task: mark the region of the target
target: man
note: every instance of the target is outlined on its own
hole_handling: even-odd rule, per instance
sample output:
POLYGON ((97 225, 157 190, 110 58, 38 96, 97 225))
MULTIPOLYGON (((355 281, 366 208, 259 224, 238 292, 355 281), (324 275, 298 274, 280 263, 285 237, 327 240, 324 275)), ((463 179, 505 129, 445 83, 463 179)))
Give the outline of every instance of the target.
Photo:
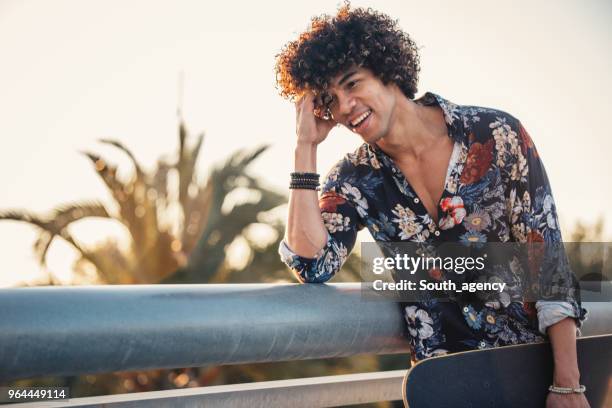
MULTIPOLYGON (((278 85, 283 96, 296 101, 296 128, 295 171, 292 175, 287 232, 279 250, 282 258, 295 272, 301 282, 326 282, 337 272, 354 246, 358 230, 366 226, 377 241, 486 243, 491 242, 561 242, 555 206, 544 169, 531 139, 521 123, 509 114, 493 109, 456 105, 431 92, 416 100, 419 59, 415 43, 387 15, 344 5, 334 17, 324 16, 313 19, 310 29, 288 44, 278 56, 276 68, 278 85), (353 153, 347 155, 326 175, 320 199, 316 192, 319 186, 316 164, 317 149, 335 125, 342 125, 359 135, 366 142, 353 153)), ((402 304, 413 356, 416 360, 456 351, 542 341, 547 335, 552 343, 555 365, 553 383, 554 387, 579 388, 579 376, 576 354, 576 324, 580 325, 586 312, 580 305, 573 276, 555 276, 567 285, 561 301, 537 301, 537 313, 518 298, 502 292, 497 299, 484 302, 472 297, 458 298, 451 302, 431 301, 402 304)), ((560 388, 554 388, 547 400, 548 406, 589 406, 583 393, 562 394, 560 388)))

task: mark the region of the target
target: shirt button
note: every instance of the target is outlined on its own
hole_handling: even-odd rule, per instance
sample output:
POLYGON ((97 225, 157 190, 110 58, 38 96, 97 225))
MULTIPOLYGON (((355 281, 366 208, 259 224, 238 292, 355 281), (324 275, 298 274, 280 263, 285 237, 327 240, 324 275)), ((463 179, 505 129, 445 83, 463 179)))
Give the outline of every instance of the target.
POLYGON ((440 231, 436 230, 434 233, 434 235, 439 236, 440 235, 440 231))
POLYGON ((420 202, 419 198, 414 198, 413 202, 418 204, 420 202))

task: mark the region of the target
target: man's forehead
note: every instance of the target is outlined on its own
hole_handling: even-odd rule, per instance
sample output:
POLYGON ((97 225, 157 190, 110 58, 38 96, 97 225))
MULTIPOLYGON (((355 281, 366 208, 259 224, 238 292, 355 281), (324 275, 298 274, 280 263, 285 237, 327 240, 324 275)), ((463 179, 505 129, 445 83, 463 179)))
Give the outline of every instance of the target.
POLYGON ((363 68, 356 66, 352 66, 342 71, 332 78, 330 82, 330 86, 337 86, 341 85, 348 79, 353 75, 363 70, 363 68))

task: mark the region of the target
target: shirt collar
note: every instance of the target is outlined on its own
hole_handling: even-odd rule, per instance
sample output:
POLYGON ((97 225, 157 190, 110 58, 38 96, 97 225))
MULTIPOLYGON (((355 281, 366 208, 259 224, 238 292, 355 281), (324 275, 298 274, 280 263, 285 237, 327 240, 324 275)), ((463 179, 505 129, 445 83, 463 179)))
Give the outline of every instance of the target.
POLYGON ((466 139, 466 135, 461 107, 453 102, 449 101, 434 93, 430 92, 426 92, 423 96, 413 102, 426 106, 437 106, 442 109, 447 127, 449 131, 449 135, 454 141, 464 142, 466 139))

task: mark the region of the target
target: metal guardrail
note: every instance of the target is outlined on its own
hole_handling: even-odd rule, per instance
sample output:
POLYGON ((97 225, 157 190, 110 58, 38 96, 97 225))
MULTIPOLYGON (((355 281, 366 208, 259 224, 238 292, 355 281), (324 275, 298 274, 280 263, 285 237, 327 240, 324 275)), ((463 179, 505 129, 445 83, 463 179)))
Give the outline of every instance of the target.
MULTIPOLYGON (((321 285, 277 284, 106 286, 78 287, 48 287, 0 289, 0 381, 47 375, 65 375, 132 370, 341 357, 362 353, 377 354, 407 353, 409 348, 403 337, 404 323, 399 305, 389 302, 363 299, 358 282, 321 285)), ((194 406, 224 404, 235 406, 266 406, 319 407, 401 399, 401 371, 383 373, 370 373, 245 384, 74 399, 68 402, 44 403, 44 406, 99 406, 128 407, 145 406, 155 400, 155 406, 194 406)), ((612 302, 583 302, 590 313, 582 331, 584 335, 612 333, 612 302)))
MULTIPOLYGON (((327 285, 273 284, 170 285, 65 287, 0 288, 0 381, 47 375, 70 375, 130 370, 248 363, 343 357, 361 353, 387 354, 408 352, 408 345, 402 336, 404 325, 400 309, 395 303, 362 299, 360 283, 340 283, 327 285)), ((584 304, 591 311, 583 329, 583 335, 612 333, 612 302, 592 302, 584 304)))
POLYGON ((131 370, 342 357, 361 353, 384 354, 408 352, 408 345, 402 337, 403 323, 398 305, 388 302, 362 301, 360 284, 307 285, 293 284, 235 284, 231 285, 168 285, 14 288, 0 290, 0 381, 44 375, 69 375, 131 370))

